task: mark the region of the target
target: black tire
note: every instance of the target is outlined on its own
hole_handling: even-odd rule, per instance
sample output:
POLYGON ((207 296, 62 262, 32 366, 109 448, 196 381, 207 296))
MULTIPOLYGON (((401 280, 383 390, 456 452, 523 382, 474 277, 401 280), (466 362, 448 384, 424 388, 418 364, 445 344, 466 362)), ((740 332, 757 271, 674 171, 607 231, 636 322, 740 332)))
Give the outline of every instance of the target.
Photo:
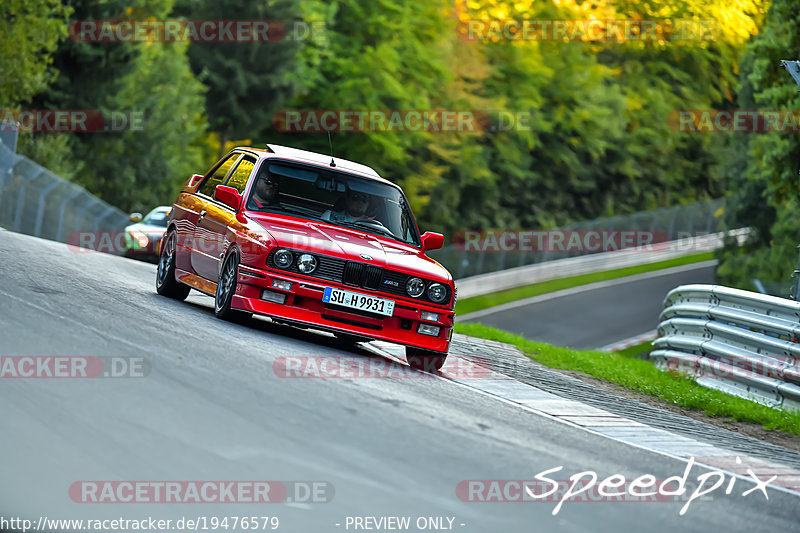
POLYGON ((158 294, 181 301, 185 300, 191 290, 190 287, 177 281, 175 275, 175 260, 177 236, 175 230, 171 230, 164 239, 159 258, 156 280, 156 289, 158 294))
POLYGON ((225 320, 237 322, 244 322, 248 320, 252 317, 252 313, 231 309, 232 299, 235 292, 238 281, 238 266, 239 262, 237 252, 231 252, 226 257, 220 272, 215 299, 215 308, 214 312, 217 317, 225 320))
POLYGON ((447 353, 437 352, 406 346, 406 358, 409 365, 414 369, 434 373, 438 372, 443 366, 447 357, 447 353))

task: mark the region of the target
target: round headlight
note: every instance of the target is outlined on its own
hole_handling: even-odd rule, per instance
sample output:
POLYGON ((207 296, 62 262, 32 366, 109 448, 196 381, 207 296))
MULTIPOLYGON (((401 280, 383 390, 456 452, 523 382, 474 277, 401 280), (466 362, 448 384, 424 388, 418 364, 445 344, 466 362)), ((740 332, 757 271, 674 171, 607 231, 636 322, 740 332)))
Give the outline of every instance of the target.
POLYGON ((425 288, 425 284, 423 280, 415 277, 408 280, 406 286, 406 290, 409 296, 414 297, 418 297, 422 295, 425 288))
POLYGON ((317 260, 313 255, 309 254, 303 254, 298 257, 297 264, 298 270, 302 273, 309 274, 315 271, 317 267, 317 260))
POLYGON ((436 303, 440 303, 444 301, 447 295, 447 291, 445 287, 441 284, 437 283, 432 283, 428 288, 427 292, 428 298, 432 301, 436 303))
POLYGON ((284 249, 279 249, 275 254, 273 258, 276 265, 280 268, 284 269, 289 267, 292 263, 293 257, 292 253, 288 250, 284 249))

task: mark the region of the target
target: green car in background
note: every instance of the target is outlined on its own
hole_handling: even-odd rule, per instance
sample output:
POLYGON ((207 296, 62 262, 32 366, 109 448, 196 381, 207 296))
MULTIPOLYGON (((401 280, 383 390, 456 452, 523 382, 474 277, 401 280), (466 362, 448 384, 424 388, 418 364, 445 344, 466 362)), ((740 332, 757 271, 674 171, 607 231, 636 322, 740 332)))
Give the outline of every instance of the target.
POLYGON ((126 257, 156 263, 158 258, 158 246, 166 231, 168 217, 172 206, 160 206, 151 210, 143 219, 141 213, 132 213, 130 217, 131 221, 136 222, 124 228, 125 247, 122 254, 126 257))

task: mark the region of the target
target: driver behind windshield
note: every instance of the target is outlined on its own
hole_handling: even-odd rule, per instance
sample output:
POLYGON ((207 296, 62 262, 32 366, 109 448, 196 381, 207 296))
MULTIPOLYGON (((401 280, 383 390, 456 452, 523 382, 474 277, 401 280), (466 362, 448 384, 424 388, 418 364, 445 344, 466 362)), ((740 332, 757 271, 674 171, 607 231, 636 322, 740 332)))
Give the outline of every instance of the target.
MULTIPOLYGON (((334 221, 354 222, 361 220, 374 220, 376 216, 370 216, 371 196, 365 193, 349 189, 344 198, 344 206, 333 211, 329 209, 323 213, 322 218, 327 220, 334 221)), ((341 204, 338 200, 335 206, 341 204)))
POLYGON ((252 197, 252 202, 257 208, 272 207, 276 207, 280 206, 278 199, 280 182, 277 177, 265 171, 258 176, 252 197))

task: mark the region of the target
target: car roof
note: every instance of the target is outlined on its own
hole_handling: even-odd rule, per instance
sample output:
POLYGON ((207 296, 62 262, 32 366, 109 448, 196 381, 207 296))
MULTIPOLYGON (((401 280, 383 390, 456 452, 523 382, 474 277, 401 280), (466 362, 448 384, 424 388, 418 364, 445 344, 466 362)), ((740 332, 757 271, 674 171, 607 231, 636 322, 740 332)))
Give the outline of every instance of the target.
POLYGON ((266 144, 267 149, 262 149, 247 147, 236 147, 235 150, 239 150, 255 152, 262 157, 283 157, 289 159, 293 159, 318 165, 330 168, 331 158, 335 164, 335 169, 353 172, 389 183, 391 182, 383 178, 372 168, 362 164, 328 155, 313 152, 274 144, 266 144))

